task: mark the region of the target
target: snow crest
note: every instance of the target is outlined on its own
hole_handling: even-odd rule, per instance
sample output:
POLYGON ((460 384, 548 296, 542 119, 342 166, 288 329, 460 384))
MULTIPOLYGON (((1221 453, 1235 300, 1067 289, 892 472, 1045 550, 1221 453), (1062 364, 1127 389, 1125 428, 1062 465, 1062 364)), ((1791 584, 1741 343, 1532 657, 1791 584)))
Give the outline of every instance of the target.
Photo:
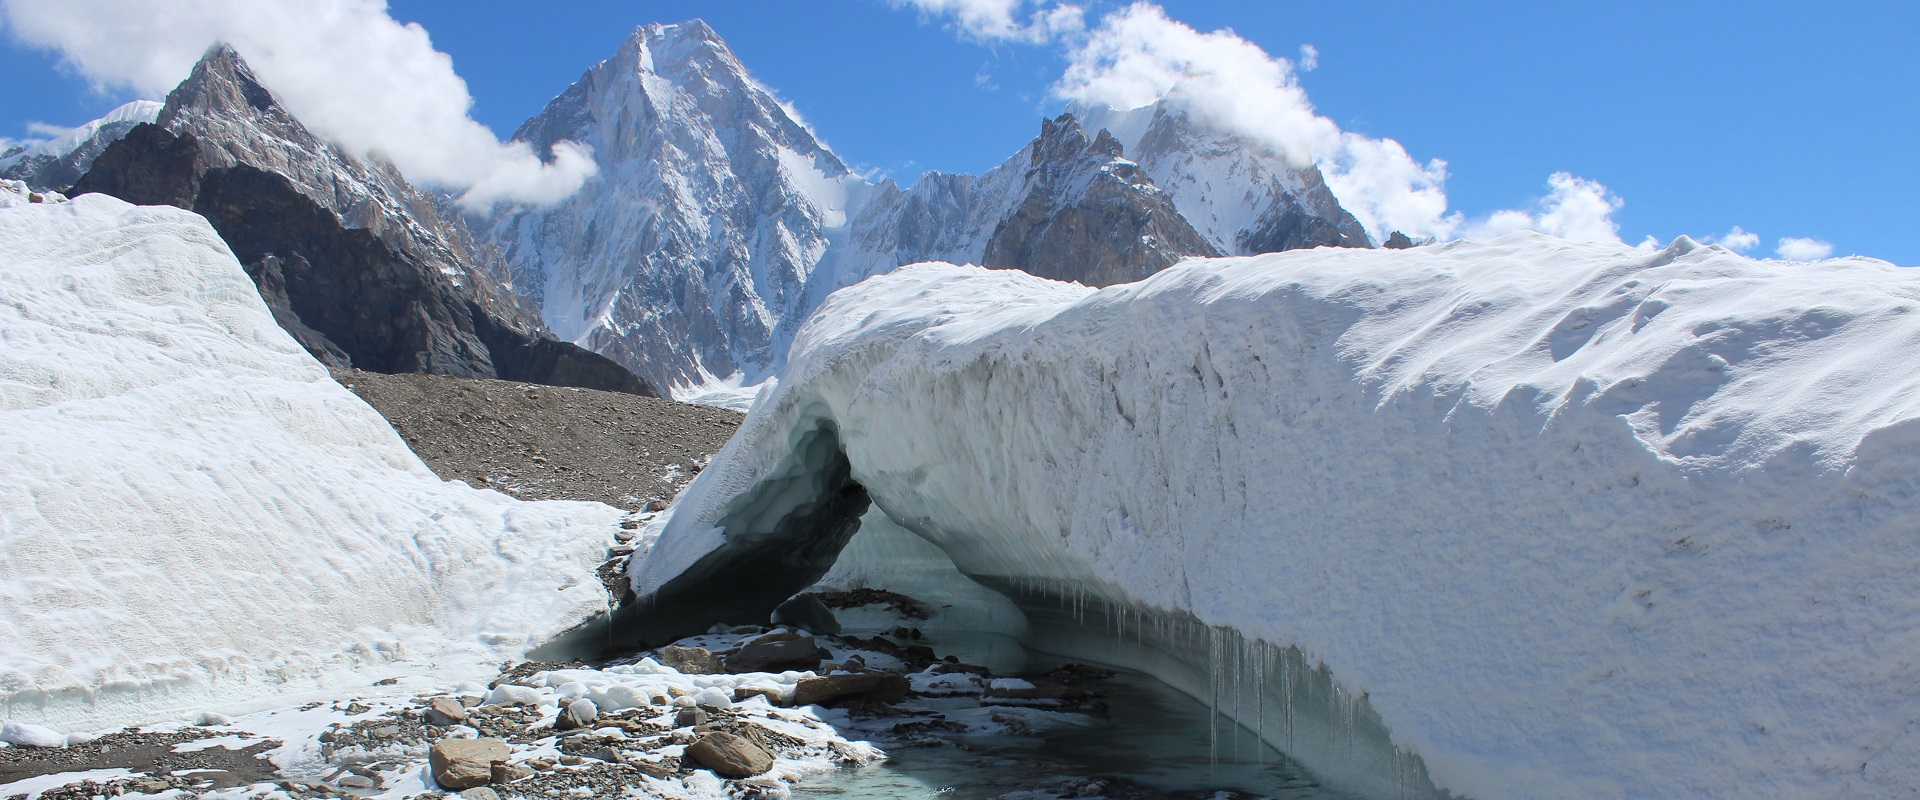
POLYGON ((136 207, 97 193, 58 203, 0 203, 0 431, 0 675, 0 717, 64 729, 153 721, 200 708, 246 706, 360 681, 354 670, 403 659, 437 662, 451 674, 516 657, 604 608, 606 595, 593 576, 620 513, 600 504, 520 501, 438 479, 373 410, 340 385, 277 325, 239 264, 203 218, 174 208, 136 207))
POLYGON ((683 495, 632 576, 643 596, 723 544, 728 507, 781 466, 797 434, 831 420, 858 481, 888 518, 942 548, 963 572, 999 587, 1063 581, 1088 598, 1179 614, 1299 653, 1377 711, 1396 745, 1422 758, 1435 787, 1475 797, 1886 796, 1920 784, 1920 687, 1910 679, 1919 652, 1920 374, 1905 363, 1920 347, 1920 273, 1858 258, 1814 264, 1757 261, 1681 239, 1659 253, 1527 234, 1395 251, 1325 249, 1183 263, 1142 282, 1094 290, 1003 272, 933 263, 907 267, 834 294, 797 334, 790 362, 729 445, 683 495))

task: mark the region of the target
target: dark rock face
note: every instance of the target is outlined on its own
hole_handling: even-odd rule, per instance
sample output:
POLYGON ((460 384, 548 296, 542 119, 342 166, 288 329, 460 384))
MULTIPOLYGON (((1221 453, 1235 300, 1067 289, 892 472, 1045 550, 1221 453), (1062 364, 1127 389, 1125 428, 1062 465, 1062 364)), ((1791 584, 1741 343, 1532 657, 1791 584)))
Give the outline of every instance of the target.
MULTIPOLYGON (((1333 204, 1337 216, 1324 210, 1316 211, 1294 195, 1285 194, 1277 197, 1274 203, 1241 235, 1237 244, 1241 252, 1252 253, 1277 252, 1326 246, 1365 248, 1370 246, 1365 232, 1351 214, 1333 204)), ((1331 194, 1325 187, 1318 168, 1313 168, 1304 174, 1316 192, 1325 194, 1331 204, 1331 194)))
POLYGON ((421 225, 419 213, 380 216, 361 200, 414 192, 396 174, 382 177, 334 152, 334 179, 361 177, 344 185, 319 186, 313 150, 279 154, 261 144, 271 138, 233 139, 258 132, 235 120, 254 114, 263 126, 290 137, 303 136, 321 153, 333 153, 282 111, 230 50, 215 50, 171 96, 158 124, 142 124, 105 150, 72 189, 73 193, 102 192, 136 204, 171 204, 206 216, 246 269, 284 329, 328 366, 392 373, 421 373, 507 380, 655 395, 653 388, 610 359, 551 337, 485 274, 459 259, 461 239, 446 236, 446 226, 421 225), (169 131, 167 120, 217 119, 221 124, 186 124, 224 138, 213 143, 190 131, 169 131), (379 225, 352 226, 340 209, 379 225))
POLYGON ((1070 113, 1044 122, 1041 135, 1031 146, 1026 195, 1012 214, 998 225, 987 245, 983 260, 984 267, 1020 269, 1042 277, 1101 286, 1140 280, 1188 256, 1216 256, 1221 254, 1198 234, 1136 164, 1124 159, 1120 143, 1104 130, 1091 140, 1070 113))

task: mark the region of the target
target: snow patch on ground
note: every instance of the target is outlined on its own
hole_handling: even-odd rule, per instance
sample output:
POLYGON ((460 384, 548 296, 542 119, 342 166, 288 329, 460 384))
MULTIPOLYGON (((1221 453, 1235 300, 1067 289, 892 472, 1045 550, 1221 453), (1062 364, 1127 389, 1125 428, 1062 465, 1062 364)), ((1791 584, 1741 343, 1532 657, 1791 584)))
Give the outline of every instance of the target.
POLYGON ((1682 239, 1660 252, 1526 234, 1398 251, 1324 250, 1183 263, 1142 282, 1097 291, 1009 272, 924 263, 837 292, 796 336, 791 361, 731 442, 654 528, 632 571, 636 589, 661 586, 720 544, 728 505, 780 467, 797 433, 833 421, 857 479, 888 517, 942 548, 963 572, 1013 585, 1044 580, 1116 602, 1179 612, 1302 653, 1379 712, 1396 743, 1423 757, 1438 787, 1478 797, 1783 796, 1887 795, 1920 784, 1920 748, 1906 732, 1920 719, 1920 595, 1911 590, 1920 561, 1920 370, 1920 273, 1858 258, 1809 264, 1756 261, 1682 239))
POLYGON ((172 208, 138 208, 100 194, 60 204, 0 204, 0 438, 0 664, 0 717, 67 730, 156 719, 204 708, 256 707, 295 694, 364 681, 363 671, 406 658, 480 675, 605 608, 606 595, 593 576, 620 518, 617 509, 593 503, 525 502, 435 478, 378 414, 335 381, 279 327, 230 252, 203 218, 172 208))

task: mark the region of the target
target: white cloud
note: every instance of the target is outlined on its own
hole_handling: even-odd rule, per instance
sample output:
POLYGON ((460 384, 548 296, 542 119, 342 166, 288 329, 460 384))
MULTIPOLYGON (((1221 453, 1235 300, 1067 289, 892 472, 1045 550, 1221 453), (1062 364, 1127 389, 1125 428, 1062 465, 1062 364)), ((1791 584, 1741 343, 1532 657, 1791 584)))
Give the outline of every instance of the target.
POLYGON ((1036 43, 1052 40, 1061 36, 1076 33, 1084 29, 1084 10, 1077 4, 1047 0, 900 0, 889 0, 896 7, 912 7, 932 17, 950 17, 956 29, 966 37, 977 41, 1006 40, 1036 43))
POLYGON ((1740 226, 1736 225, 1725 235, 1716 239, 1708 238, 1708 242, 1717 244, 1735 252, 1745 252, 1751 250, 1760 244, 1760 237, 1756 234, 1746 231, 1740 226))
POLYGON ((1829 242, 1808 238, 1788 237, 1779 239, 1775 254, 1784 259, 1802 261, 1814 261, 1831 257, 1834 248, 1829 242))
POLYGON ((73 132, 75 128, 54 125, 38 121, 28 121, 25 126, 29 134, 50 139, 60 137, 73 132))
MULTIPOLYGON (((1445 161, 1418 162, 1397 142, 1342 131, 1333 121, 1317 114, 1306 93, 1296 81, 1294 64, 1227 30, 1204 33, 1169 18, 1158 5, 1136 3, 1109 15, 1070 55, 1068 68, 1054 89, 1064 99, 1122 109, 1136 108, 1163 100, 1183 110, 1198 121, 1274 153, 1296 167, 1319 165, 1333 193, 1377 241, 1396 230, 1415 238, 1451 238, 1458 216, 1446 214, 1445 161)), ((1317 59, 1318 52, 1309 46, 1302 53, 1317 59)))
MULTIPOLYGON (((1228 29, 1205 33, 1170 18, 1160 6, 1141 0, 1106 15, 1093 30, 1071 37, 1027 37, 1025 41, 1065 43, 1069 65, 1052 90, 1059 99, 1126 110, 1164 101, 1206 126, 1266 150, 1298 168, 1318 166, 1336 197, 1377 242, 1396 230, 1415 239, 1487 238, 1518 230, 1536 230, 1579 241, 1620 242, 1618 226, 1610 217, 1623 203, 1601 183, 1562 172, 1549 177, 1550 193, 1529 210, 1501 210, 1473 222, 1447 207, 1448 164, 1441 159, 1417 160, 1397 141, 1350 132, 1317 113, 1295 73, 1317 67, 1320 53, 1313 44, 1302 45, 1298 63, 1274 56, 1228 29)), ((974 39, 1022 37, 994 32, 1019 31, 1025 0, 891 0, 897 5, 953 15, 964 33, 974 39)))
POLYGON ((1534 230, 1578 242, 1621 243, 1618 227, 1610 215, 1624 206, 1624 201, 1598 182, 1557 171, 1548 180, 1549 194, 1540 199, 1532 211, 1512 210, 1496 211, 1485 219, 1463 226, 1458 232, 1462 239, 1487 239, 1522 230, 1534 230))
POLYGON ((57 51, 69 65, 100 87, 124 87, 148 97, 162 96, 183 78, 211 43, 230 43, 293 114, 319 134, 358 154, 384 156, 411 179, 465 192, 462 203, 477 210, 498 201, 544 204, 568 197, 597 171, 589 152, 581 146, 556 147, 553 161, 544 163, 526 145, 505 144, 467 114, 473 100, 447 55, 434 49, 424 28, 392 19, 383 0, 302 0, 296 3, 255 0, 0 0, 6 26, 20 42, 57 51))

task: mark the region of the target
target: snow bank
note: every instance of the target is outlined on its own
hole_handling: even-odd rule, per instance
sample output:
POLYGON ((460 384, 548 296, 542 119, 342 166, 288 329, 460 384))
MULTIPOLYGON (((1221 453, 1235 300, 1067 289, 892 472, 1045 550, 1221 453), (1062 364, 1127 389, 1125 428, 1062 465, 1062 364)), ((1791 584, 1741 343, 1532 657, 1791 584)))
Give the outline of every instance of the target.
MULTIPOLYGON (((1525 234, 1402 251, 1320 250, 1185 263, 1143 282, 1096 291, 1016 274, 928 263, 837 292, 797 336, 789 365, 735 438, 681 498, 633 579, 643 595, 728 542, 720 521, 783 463, 797 436, 829 421, 876 508, 943 549, 963 572, 999 587, 1066 585, 1081 599, 1183 615, 1298 652, 1378 713, 1396 745, 1422 757, 1436 787, 1477 797, 1884 796, 1920 785, 1920 684, 1911 679, 1920 649, 1920 373, 1920 274, 1875 261, 1758 262, 1683 239, 1660 253, 1525 234)), ((1366 791, 1389 794, 1400 776, 1387 776, 1366 791)))
POLYGON ((618 510, 589 503, 529 503, 439 480, 417 459, 378 414, 337 383, 277 325, 236 261, 203 218, 172 208, 137 208, 99 194, 62 203, 30 204, 0 200, 0 465, 0 717, 65 729, 149 721, 207 706, 232 707, 357 680, 354 670, 398 659, 427 660, 453 671, 516 656, 604 607, 606 594, 592 576, 617 522, 618 510))

